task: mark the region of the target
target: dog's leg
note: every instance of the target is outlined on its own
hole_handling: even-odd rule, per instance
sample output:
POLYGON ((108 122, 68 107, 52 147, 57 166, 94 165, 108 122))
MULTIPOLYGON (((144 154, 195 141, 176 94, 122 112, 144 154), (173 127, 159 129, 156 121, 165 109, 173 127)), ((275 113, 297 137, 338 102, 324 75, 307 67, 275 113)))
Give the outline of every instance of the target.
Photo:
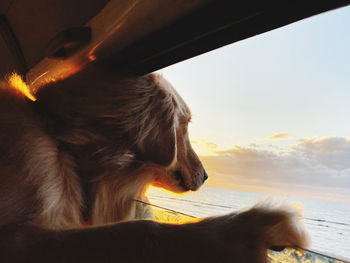
POLYGON ((279 210, 255 208, 239 214, 208 218, 198 222, 179 225, 164 224, 146 220, 132 221, 99 227, 64 231, 44 230, 39 228, 26 226, 4 227, 0 230, 0 237, 1 251, 0 262, 150 262, 154 263, 167 262, 216 262, 265 263, 267 249, 272 246, 291 245, 304 246, 306 238, 304 232, 299 229, 294 213, 284 210, 279 210))

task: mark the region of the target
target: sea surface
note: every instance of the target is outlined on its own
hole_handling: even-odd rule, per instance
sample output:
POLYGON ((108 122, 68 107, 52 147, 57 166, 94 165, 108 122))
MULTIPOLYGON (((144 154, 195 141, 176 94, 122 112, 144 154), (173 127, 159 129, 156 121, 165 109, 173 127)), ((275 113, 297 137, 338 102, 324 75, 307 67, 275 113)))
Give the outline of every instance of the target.
POLYGON ((311 249, 319 252, 323 252, 329 255, 338 256, 343 258, 350 259, 350 204, 347 203, 291 197, 248 192, 206 187, 202 187, 200 191, 179 196, 156 188, 152 188, 147 192, 151 203, 180 212, 197 217, 202 217, 214 215, 218 215, 233 212, 238 212, 254 205, 259 202, 287 202, 303 208, 303 221, 310 236, 312 242, 311 249))

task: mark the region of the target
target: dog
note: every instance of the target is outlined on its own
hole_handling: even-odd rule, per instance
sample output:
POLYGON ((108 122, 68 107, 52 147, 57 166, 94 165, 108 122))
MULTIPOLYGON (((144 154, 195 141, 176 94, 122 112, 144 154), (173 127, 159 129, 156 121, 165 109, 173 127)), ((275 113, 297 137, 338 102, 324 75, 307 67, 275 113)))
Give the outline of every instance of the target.
POLYGON ((207 218, 183 224, 167 224, 146 220, 136 220, 139 208, 134 199, 146 200, 145 191, 150 184, 176 192, 196 191, 208 177, 198 157, 190 145, 188 134, 188 124, 191 119, 191 113, 187 105, 171 85, 160 75, 131 76, 108 73, 91 67, 89 69, 63 80, 54 81, 39 89, 34 97, 16 75, 0 83, 0 262, 7 262, 223 262, 267 262, 266 251, 272 246, 282 246, 293 245, 303 247, 307 246, 307 237, 295 213, 286 208, 256 207, 240 213, 207 218))

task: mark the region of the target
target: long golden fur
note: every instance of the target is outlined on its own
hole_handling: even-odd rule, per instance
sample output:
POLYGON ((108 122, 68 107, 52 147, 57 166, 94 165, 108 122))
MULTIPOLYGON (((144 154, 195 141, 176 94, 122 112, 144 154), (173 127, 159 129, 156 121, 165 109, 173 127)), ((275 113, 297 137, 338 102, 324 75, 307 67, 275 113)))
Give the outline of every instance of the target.
POLYGON ((217 262, 266 262, 266 249, 271 246, 288 245, 306 246, 306 239, 295 214, 287 209, 276 209, 257 207, 239 214, 232 214, 204 219, 198 222, 179 225, 172 225, 143 220, 134 220, 140 212, 133 199, 145 199, 144 193, 148 185, 152 184, 177 192, 197 190, 208 176, 188 140, 187 127, 191 115, 187 105, 169 83, 156 73, 139 77, 124 77, 102 72, 93 68, 88 71, 44 87, 35 94, 37 99, 34 103, 4 80, 0 86, 0 262, 217 262), (83 221, 88 221, 91 227, 83 227, 83 221))

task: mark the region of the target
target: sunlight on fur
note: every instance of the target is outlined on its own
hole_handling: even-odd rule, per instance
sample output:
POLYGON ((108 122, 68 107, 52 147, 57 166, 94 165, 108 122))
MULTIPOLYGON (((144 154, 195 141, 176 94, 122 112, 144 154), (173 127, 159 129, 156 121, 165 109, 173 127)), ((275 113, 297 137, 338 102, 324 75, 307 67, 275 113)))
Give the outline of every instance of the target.
POLYGON ((26 83, 24 81, 21 76, 14 72, 8 78, 8 82, 12 88, 16 89, 28 98, 33 101, 36 101, 36 99, 31 93, 30 89, 26 83))
MULTIPOLYGON (((148 196, 148 191, 153 188, 157 189, 161 189, 164 192, 170 194, 174 196, 180 197, 187 196, 185 195, 189 193, 187 192, 174 192, 170 190, 164 189, 163 187, 159 186, 158 186, 154 183, 150 185, 149 185, 145 193, 145 196, 149 197, 148 196)), ((191 194, 196 194, 199 192, 193 191, 191 191, 191 194)))

